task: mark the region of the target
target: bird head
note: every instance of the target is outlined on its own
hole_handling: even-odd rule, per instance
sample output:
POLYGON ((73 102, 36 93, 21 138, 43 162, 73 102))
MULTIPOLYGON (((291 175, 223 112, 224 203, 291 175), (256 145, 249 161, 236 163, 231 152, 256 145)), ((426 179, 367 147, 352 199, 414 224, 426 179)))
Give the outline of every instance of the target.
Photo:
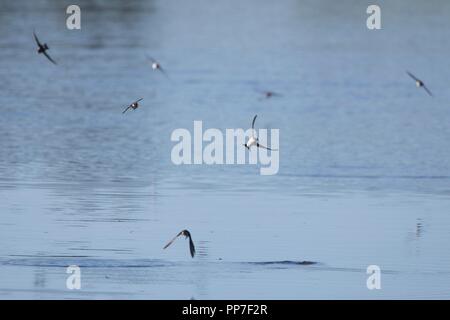
POLYGON ((190 237, 190 232, 187 230, 183 230, 182 233, 182 235, 186 237, 186 238, 190 237))

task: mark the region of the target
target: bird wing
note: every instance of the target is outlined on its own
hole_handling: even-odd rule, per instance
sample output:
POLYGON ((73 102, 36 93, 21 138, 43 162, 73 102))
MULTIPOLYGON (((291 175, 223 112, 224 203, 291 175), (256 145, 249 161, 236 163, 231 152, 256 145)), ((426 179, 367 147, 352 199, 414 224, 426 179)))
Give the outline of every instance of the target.
POLYGON ((257 146, 258 147, 272 151, 278 151, 278 149, 272 149, 263 145, 262 145, 258 143, 257 146))
POLYGON ((142 100, 144 99, 142 98, 139 99, 133 103, 137 103, 141 101, 142 100))
POLYGON ((429 89, 424 85, 423 86, 424 90, 431 96, 433 96, 433 95, 429 89))
POLYGON ((127 110, 131 108, 131 106, 128 106, 122 113, 124 114, 127 110))
POLYGON ((33 32, 33 35, 36 42, 39 47, 42 46, 42 45, 37 37, 38 36, 34 33, 36 32, 33 32))
POLYGON ((254 129, 255 119, 256 121, 257 115, 255 115, 252 121, 252 129, 254 129))
POLYGON ((255 115, 252 121, 252 130, 254 132, 252 132, 254 136, 255 131, 254 128, 255 121, 257 117, 257 115, 255 115))
POLYGON ((160 65, 159 68, 158 68, 161 73, 163 73, 166 78, 170 80, 170 79, 167 73, 164 68, 163 69, 160 65))
POLYGON ((158 63, 157 60, 152 57, 147 55, 148 60, 149 60, 153 63, 158 63))
POLYGON ((165 245, 163 249, 165 249, 171 245, 182 233, 181 231, 180 233, 175 236, 170 242, 165 245))
POLYGON ((47 54, 48 53, 44 51, 43 53, 48 59, 50 61, 54 64, 57 65, 57 63, 47 54))
POLYGON ((411 73, 408 71, 406 71, 406 72, 410 77, 416 81, 422 81, 416 77, 411 73))
POLYGON ((195 254, 195 247, 192 239, 190 235, 189 238, 190 253, 192 258, 194 258, 195 254))

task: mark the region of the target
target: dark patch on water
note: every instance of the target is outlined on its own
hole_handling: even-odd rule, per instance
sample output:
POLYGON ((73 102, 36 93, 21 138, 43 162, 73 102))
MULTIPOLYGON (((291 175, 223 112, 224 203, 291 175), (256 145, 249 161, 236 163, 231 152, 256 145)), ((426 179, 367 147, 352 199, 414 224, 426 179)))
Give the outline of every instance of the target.
POLYGON ((318 264, 318 262, 310 261, 297 261, 285 260, 283 261, 273 261, 253 262, 248 262, 248 264, 261 265, 283 265, 287 266, 290 265, 305 265, 303 266, 309 265, 313 265, 318 264))
POLYGON ((66 267, 70 265, 75 265, 80 267, 93 268, 141 268, 164 267, 174 266, 173 263, 165 261, 153 259, 134 259, 130 260, 110 259, 104 259, 86 258, 86 256, 47 256, 45 257, 33 257, 13 259, 0 259, 0 265, 13 266, 23 266, 46 267, 66 267))

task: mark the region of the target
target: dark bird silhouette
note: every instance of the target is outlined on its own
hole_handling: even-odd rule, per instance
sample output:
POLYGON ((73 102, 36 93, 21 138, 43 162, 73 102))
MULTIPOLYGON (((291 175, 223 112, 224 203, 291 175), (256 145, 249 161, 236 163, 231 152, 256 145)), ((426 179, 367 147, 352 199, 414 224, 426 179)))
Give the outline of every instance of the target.
POLYGON ((279 93, 271 91, 264 91, 262 92, 261 92, 267 100, 268 99, 274 97, 279 97, 283 96, 279 93))
POLYGON ((47 58, 50 61, 54 64, 56 65, 57 63, 50 57, 46 51, 50 49, 46 43, 42 44, 37 37, 36 33, 34 32, 33 31, 34 38, 38 46, 38 48, 37 52, 40 54, 44 54, 47 58))
POLYGON ((254 124, 255 126, 255 121, 257 117, 257 115, 255 115, 252 122, 252 135, 244 145, 249 151, 250 149, 250 147, 254 145, 259 148, 268 149, 266 150, 274 151, 278 151, 278 150, 270 148, 260 144, 258 139, 255 133, 254 124))
POLYGON ((411 73, 408 71, 405 72, 415 81, 416 85, 419 89, 421 87, 431 96, 433 96, 430 90, 425 86, 424 82, 416 77, 411 73))
POLYGON ((182 235, 186 237, 184 238, 189 238, 189 244, 191 257, 194 258, 195 254, 195 248, 190 232, 187 230, 183 230, 175 236, 170 242, 165 245, 163 249, 165 249, 171 245, 178 237, 182 235))
POLYGON ((122 113, 124 114, 127 110, 131 108, 132 109, 134 110, 138 108, 139 104, 137 103, 139 102, 144 99, 142 98, 139 99, 128 106, 122 113))

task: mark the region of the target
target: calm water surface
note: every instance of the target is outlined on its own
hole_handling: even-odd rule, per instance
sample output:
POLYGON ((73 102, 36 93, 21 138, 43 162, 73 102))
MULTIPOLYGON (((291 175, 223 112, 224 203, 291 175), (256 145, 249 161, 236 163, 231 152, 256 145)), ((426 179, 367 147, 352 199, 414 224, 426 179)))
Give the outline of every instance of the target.
POLYGON ((82 11, 82 30, 69 32, 65 27, 67 1, 17 1, 1 4, 0 18, 0 299, 75 299, 79 298, 194 299, 427 298, 450 299, 450 90, 450 42, 450 4, 446 1, 382 1, 382 30, 370 31, 365 27, 367 1, 214 1, 78 1, 82 11), (172 131, 180 127, 193 131, 193 120, 202 120, 204 128, 247 128, 257 112, 259 128, 280 128, 280 169, 276 176, 261 176, 257 165, 175 166, 170 159, 172 131), (187 242, 180 238, 169 250, 161 250, 165 243, 184 227, 191 231, 198 253, 195 259, 189 258, 187 242), (82 267, 82 290, 66 290, 66 267, 73 264, 82 267), (366 267, 375 264, 382 268, 381 290, 367 290, 366 267), (58 66, 37 55, 32 36, 33 28, 47 45, 58 66), (436 97, 430 98, 405 75, 407 69, 424 79, 436 97), (151 71, 145 56, 152 55, 165 66, 170 79, 151 71), (141 108, 122 116, 123 108, 143 96, 141 108), (262 90, 280 91, 283 96, 261 101, 262 90))

